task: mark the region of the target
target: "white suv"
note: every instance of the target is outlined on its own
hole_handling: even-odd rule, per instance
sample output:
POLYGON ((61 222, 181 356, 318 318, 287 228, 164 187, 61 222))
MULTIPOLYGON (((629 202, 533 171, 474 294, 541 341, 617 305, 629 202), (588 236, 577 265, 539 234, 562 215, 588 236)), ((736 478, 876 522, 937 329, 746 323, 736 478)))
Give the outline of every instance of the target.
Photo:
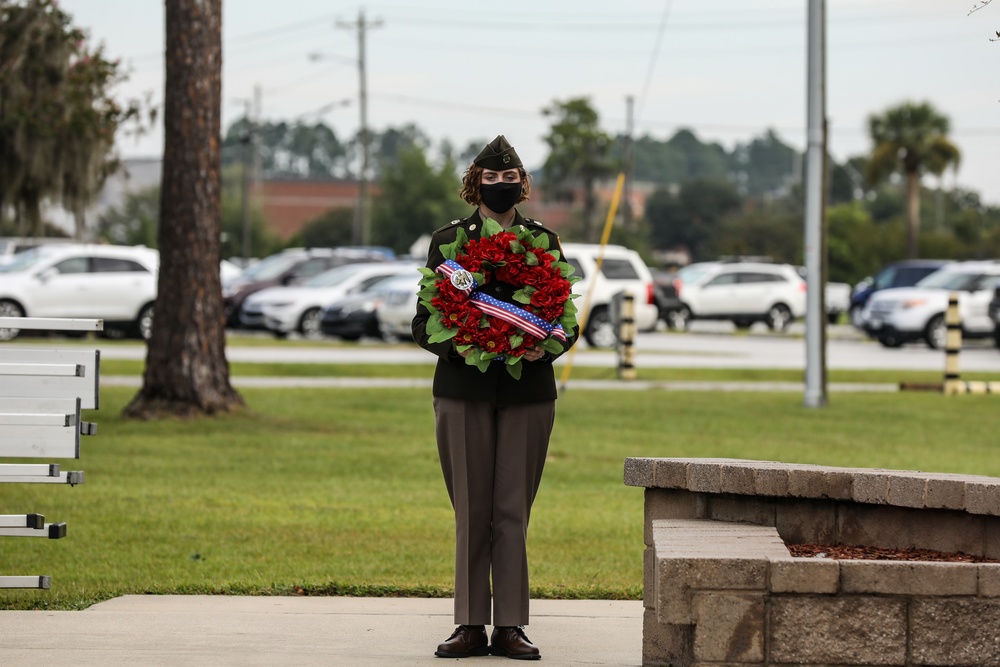
MULTIPOLYGON (((105 334, 114 337, 132 334, 148 339, 152 328, 153 306, 156 297, 159 257, 157 251, 144 247, 74 244, 48 244, 16 254, 11 261, 0 266, 0 317, 41 317, 103 319, 105 334)), ((10 340, 18 335, 19 329, 0 329, 0 340, 10 340)))
POLYGON ((958 293, 958 303, 962 324, 963 338, 988 337, 994 333, 994 325, 987 312, 996 287, 1000 287, 1000 262, 970 261, 952 264, 935 272, 918 282, 915 286, 885 289, 877 292, 871 296, 864 310, 865 330, 885 347, 898 347, 909 341, 923 339, 930 348, 937 349, 944 347, 946 336, 945 316, 950 293, 958 293))
POLYGON ((806 283, 792 265, 751 262, 708 262, 691 265, 680 271, 675 282, 681 304, 676 320, 685 324, 692 319, 731 320, 737 328, 748 328, 756 321, 763 321, 773 330, 784 331, 794 319, 804 316, 806 307, 806 283))
POLYGON ((636 328, 641 332, 655 329, 658 317, 652 274, 638 253, 622 246, 605 245, 600 274, 596 271, 600 245, 568 243, 562 245, 565 261, 572 265, 580 279, 573 287, 573 292, 583 295, 574 300, 579 310, 578 319, 583 320, 587 290, 594 282, 594 290, 589 306, 590 310, 583 336, 589 345, 596 347, 614 347, 617 343, 617 332, 612 318, 614 298, 619 292, 629 292, 634 296, 636 328))

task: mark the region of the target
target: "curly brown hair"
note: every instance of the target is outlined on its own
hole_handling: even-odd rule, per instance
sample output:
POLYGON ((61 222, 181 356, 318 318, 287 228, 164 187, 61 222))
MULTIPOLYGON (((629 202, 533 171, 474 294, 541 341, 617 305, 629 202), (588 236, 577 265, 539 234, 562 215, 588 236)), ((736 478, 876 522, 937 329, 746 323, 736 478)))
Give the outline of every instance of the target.
MULTIPOLYGON (((462 187, 460 193, 461 198, 466 202, 475 206, 479 206, 482 202, 480 191, 480 186, 484 169, 472 163, 465 172, 462 179, 462 187)), ((531 187, 531 177, 523 167, 518 167, 522 185, 522 192, 520 197, 516 203, 520 203, 529 199, 531 187)))

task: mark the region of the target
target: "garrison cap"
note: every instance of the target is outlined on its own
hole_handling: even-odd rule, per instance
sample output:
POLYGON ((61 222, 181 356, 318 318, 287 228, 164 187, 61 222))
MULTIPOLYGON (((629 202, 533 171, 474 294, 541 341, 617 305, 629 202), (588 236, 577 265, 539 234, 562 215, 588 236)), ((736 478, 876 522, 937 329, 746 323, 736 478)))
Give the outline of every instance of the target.
POLYGON ((474 165, 487 169, 498 171, 521 167, 522 163, 516 152, 503 135, 498 135, 495 139, 484 147, 474 160, 474 165))

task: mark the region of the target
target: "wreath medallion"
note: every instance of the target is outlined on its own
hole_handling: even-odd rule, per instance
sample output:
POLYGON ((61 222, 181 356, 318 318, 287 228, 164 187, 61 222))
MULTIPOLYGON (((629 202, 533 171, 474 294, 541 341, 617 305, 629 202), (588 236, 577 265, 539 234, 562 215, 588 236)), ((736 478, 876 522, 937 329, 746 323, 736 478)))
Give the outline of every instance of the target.
POLYGON ((491 218, 484 221, 481 238, 470 240, 464 229, 459 228, 454 242, 440 246, 445 261, 435 269, 423 268, 418 297, 431 314, 427 324, 428 341, 432 343, 452 340, 459 352, 469 351, 464 360, 484 373, 492 363, 503 362, 511 377, 520 378, 522 357, 527 350, 537 346, 555 355, 564 351, 567 335, 577 324, 571 284, 578 280, 571 265, 563 261, 558 249, 550 249, 546 234, 535 236, 525 227, 507 230, 491 218), (490 284, 503 285, 513 290, 513 303, 489 295, 483 288, 490 284))

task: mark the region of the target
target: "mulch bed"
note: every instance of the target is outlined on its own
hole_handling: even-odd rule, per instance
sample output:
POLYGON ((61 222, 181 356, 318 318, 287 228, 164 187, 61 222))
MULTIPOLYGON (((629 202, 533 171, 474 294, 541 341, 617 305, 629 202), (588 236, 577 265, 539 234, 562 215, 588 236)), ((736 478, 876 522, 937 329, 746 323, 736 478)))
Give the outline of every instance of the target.
POLYGON ((976 563, 1000 563, 1000 560, 960 553, 951 553, 922 549, 911 548, 905 549, 892 549, 867 546, 798 544, 786 544, 793 557, 822 558, 853 560, 888 560, 976 563))

